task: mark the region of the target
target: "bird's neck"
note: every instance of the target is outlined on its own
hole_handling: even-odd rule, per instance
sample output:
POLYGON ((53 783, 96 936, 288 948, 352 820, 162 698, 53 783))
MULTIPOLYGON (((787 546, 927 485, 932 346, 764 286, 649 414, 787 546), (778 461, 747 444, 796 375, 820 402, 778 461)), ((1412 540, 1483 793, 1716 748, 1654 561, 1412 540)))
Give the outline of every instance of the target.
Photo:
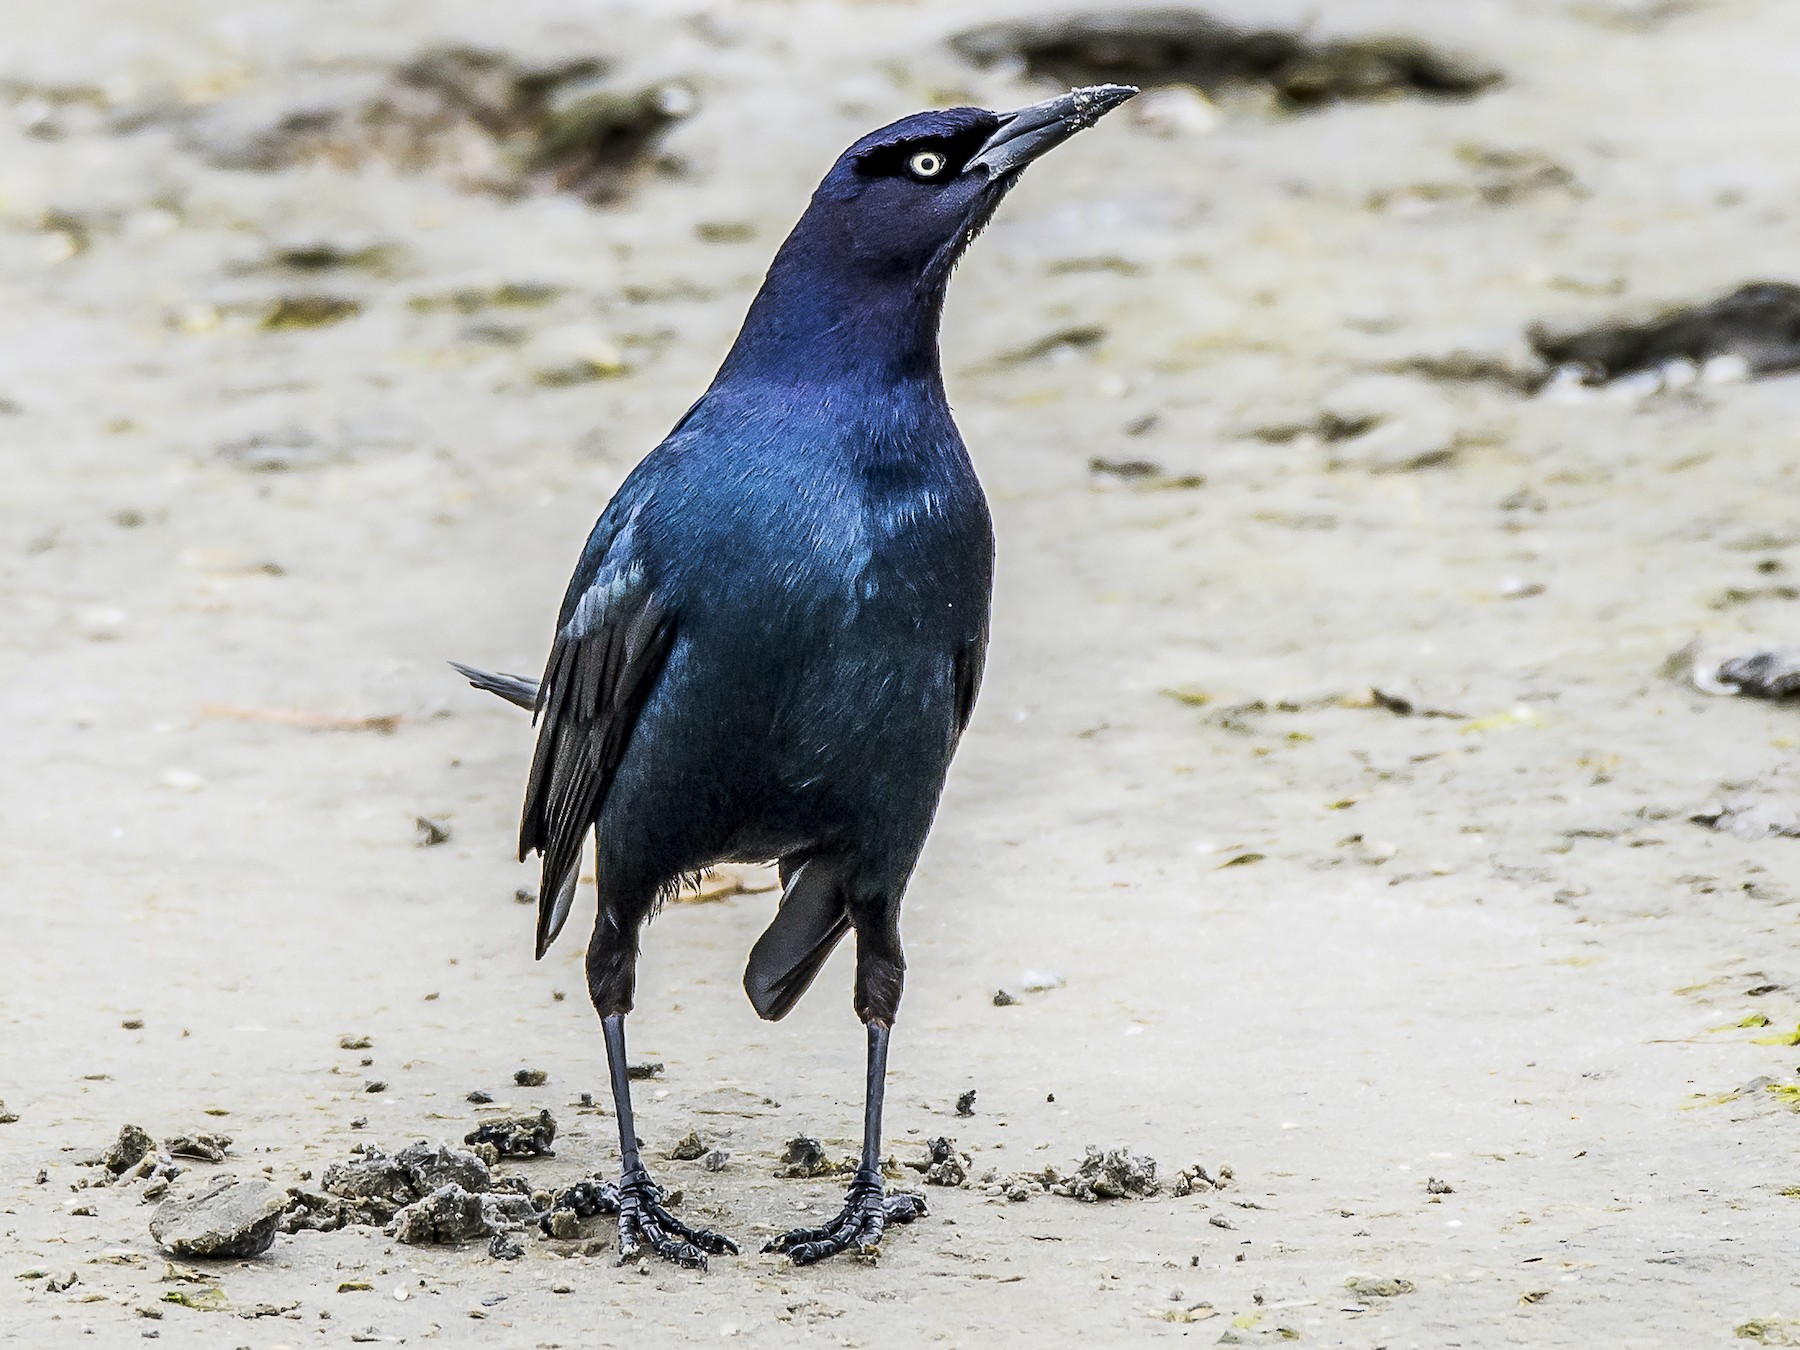
POLYGON ((945 290, 941 280, 923 279, 912 269, 885 276, 872 274, 801 227, 783 245, 750 307, 741 330, 717 377, 718 384, 748 382, 800 388, 828 387, 835 391, 889 392, 905 389, 941 403, 944 398, 937 340, 945 290))

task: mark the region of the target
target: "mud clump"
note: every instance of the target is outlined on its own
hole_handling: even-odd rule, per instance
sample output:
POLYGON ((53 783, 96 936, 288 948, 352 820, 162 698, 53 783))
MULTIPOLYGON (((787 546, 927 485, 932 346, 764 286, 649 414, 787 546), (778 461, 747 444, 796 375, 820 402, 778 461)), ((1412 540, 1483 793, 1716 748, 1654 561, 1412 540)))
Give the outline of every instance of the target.
POLYGON ((445 171, 462 189, 516 196, 535 190, 568 192, 595 204, 616 201, 654 161, 662 135, 697 107, 692 89, 678 81, 621 89, 604 81, 605 63, 589 56, 538 64, 498 51, 455 45, 430 48, 396 67, 374 87, 342 87, 307 106, 290 105, 258 118, 256 110, 228 109, 190 129, 190 146, 220 168, 264 172, 320 163, 345 170, 379 162, 403 173, 445 171))
POLYGON ((108 1147, 102 1157, 102 1162, 108 1172, 115 1176, 120 1176, 138 1165, 143 1158, 155 1150, 155 1141, 151 1135, 139 1126, 128 1124, 123 1126, 116 1141, 108 1147))
POLYGON ((527 1114, 504 1120, 488 1122, 465 1136, 465 1145, 491 1145, 501 1158, 555 1157, 551 1146, 557 1134, 557 1125, 549 1110, 545 1109, 535 1115, 527 1114))
POLYGON ((691 1130, 669 1150, 669 1157, 674 1160, 685 1161, 694 1161, 702 1158, 708 1150, 708 1146, 695 1130, 691 1130))
POLYGON ((399 1211, 394 1222, 393 1235, 397 1241, 410 1245, 456 1245, 481 1237, 491 1237, 495 1231, 484 1212, 483 1198, 454 1183, 448 1183, 434 1190, 423 1198, 399 1211))
POLYGON ((1046 1189, 1053 1193, 1086 1202, 1134 1197, 1147 1197, 1160 1191, 1156 1161, 1148 1156, 1131 1154, 1123 1148, 1104 1150, 1089 1146, 1083 1161, 1071 1175, 1053 1175, 1054 1169, 1044 1170, 1046 1189))
POLYGON ((927 1159, 923 1169, 925 1184, 949 1187, 961 1187, 967 1185, 971 1163, 970 1155, 956 1150, 954 1141, 944 1137, 934 1137, 927 1142, 927 1159))
POLYGON ((810 1136, 796 1135, 787 1142, 776 1176, 787 1178, 808 1178, 833 1175, 854 1170, 855 1164, 847 1161, 833 1162, 828 1158, 820 1141, 810 1136))
POLYGON ((228 1174, 219 1176, 196 1194, 173 1197, 160 1204, 150 1222, 151 1235, 174 1255, 187 1258, 218 1259, 252 1257, 269 1249, 281 1227, 288 1197, 268 1183, 257 1179, 241 1180, 228 1174))
MULTIPOLYGON (((1643 323, 1609 323, 1558 335, 1539 325, 1527 335, 1537 353, 1554 366, 1574 369, 1583 384, 1599 384, 1631 374, 1685 367, 1685 376, 1725 357, 1742 363, 1740 372, 1758 377, 1800 368, 1800 285, 1755 281, 1706 304, 1673 308, 1643 323)), ((1736 372, 1716 365, 1707 374, 1727 375, 1736 372)))
POLYGON ((164 1149, 170 1156, 191 1158, 210 1163, 222 1163, 232 1143, 231 1136, 214 1133, 178 1134, 164 1141, 164 1149))
POLYGON ((1193 86, 1216 98, 1259 88, 1269 91, 1281 111, 1302 111, 1347 101, 1403 97, 1468 98, 1501 81, 1499 73, 1466 57, 1438 50, 1415 38, 1397 35, 1317 40, 1295 30, 1247 30, 1195 10, 1170 8, 1089 12, 1065 16, 994 23, 966 31, 950 40, 957 54, 980 65, 1017 61, 1029 75, 1067 85, 1119 83, 1142 87, 1193 86))
POLYGON ((1779 700, 1800 695, 1800 648, 1775 648, 1756 651, 1723 661, 1712 675, 1713 681, 1727 692, 1749 697, 1779 700))

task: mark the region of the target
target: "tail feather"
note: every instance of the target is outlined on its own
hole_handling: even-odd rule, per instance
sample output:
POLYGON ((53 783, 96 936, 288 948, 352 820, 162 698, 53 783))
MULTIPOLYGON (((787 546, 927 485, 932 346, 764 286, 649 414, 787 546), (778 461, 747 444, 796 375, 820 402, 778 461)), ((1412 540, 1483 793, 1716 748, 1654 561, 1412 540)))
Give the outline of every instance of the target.
POLYGON ((539 682, 530 678, 501 673, 492 673, 451 661, 450 665, 468 680, 473 687, 493 694, 528 711, 535 711, 539 689, 539 682))
POLYGON ((570 913, 574 900, 580 872, 580 849, 573 862, 565 869, 560 877, 543 876, 539 894, 536 945, 536 958, 541 960, 562 929, 570 913))
POLYGON ((838 873, 820 858, 804 861, 787 878, 779 910, 749 955, 744 981, 745 991, 759 1016, 772 1022, 785 1017, 802 996, 850 926, 838 873))

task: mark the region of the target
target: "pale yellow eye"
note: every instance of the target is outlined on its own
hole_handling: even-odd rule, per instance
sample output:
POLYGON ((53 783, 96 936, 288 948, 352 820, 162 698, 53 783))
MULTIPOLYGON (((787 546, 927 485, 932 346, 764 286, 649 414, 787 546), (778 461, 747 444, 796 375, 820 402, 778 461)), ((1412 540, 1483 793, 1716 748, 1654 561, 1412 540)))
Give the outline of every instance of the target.
POLYGON ((943 154, 931 151, 921 151, 913 155, 908 162, 908 169, 916 177, 923 179, 933 178, 941 173, 947 165, 943 154))

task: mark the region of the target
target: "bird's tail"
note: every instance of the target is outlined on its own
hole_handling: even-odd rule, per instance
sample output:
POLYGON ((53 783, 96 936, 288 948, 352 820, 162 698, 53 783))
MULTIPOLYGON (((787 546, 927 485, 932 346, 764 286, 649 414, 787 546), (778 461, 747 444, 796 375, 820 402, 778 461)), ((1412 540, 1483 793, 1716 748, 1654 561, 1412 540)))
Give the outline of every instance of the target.
POLYGON ((545 872, 541 880, 538 904, 538 918, 535 954, 540 961, 563 928, 572 908, 581 868, 581 850, 577 848, 575 857, 563 870, 560 876, 549 875, 547 856, 545 872))
POLYGON ((850 927, 839 873, 821 858, 803 861, 785 880, 784 892, 776 915, 749 955, 744 981, 745 990, 760 1018, 778 1021, 791 1011, 850 927))
POLYGON ((540 682, 530 678, 500 673, 492 673, 451 661, 450 665, 468 680, 473 687, 493 694, 528 711, 535 711, 540 682))

